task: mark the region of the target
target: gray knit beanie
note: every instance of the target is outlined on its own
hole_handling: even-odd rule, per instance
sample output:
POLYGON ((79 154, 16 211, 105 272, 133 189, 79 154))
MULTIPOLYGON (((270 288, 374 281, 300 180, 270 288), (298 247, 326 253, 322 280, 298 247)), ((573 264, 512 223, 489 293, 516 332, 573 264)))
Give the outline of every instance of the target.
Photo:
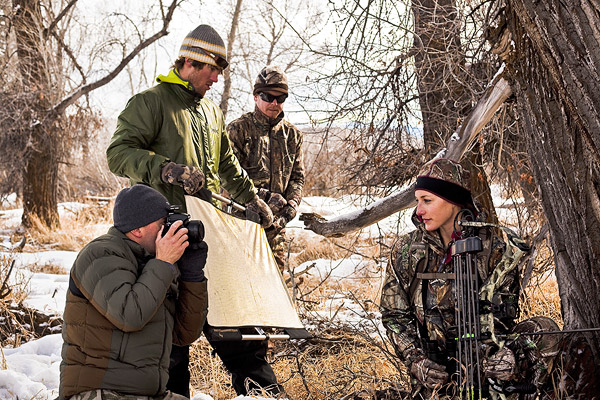
POLYGON ((145 226, 168 215, 170 205, 166 197, 151 187, 141 184, 137 184, 131 187, 123 189, 117 196, 115 202, 113 212, 114 227, 123 233, 126 233, 134 229, 145 226))
POLYGON ((186 57, 201 62, 216 66, 224 69, 228 66, 226 49, 223 40, 215 30, 210 25, 200 25, 196 28, 188 33, 182 44, 179 53, 179 57, 186 57))

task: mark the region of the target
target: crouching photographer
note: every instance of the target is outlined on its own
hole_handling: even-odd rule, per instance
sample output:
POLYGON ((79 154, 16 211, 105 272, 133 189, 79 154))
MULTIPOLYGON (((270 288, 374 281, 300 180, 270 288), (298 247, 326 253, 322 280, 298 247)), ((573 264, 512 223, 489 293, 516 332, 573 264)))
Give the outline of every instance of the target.
MULTIPOLYGON (((169 208, 165 223, 163 227, 162 236, 166 235, 172 229, 180 230, 180 228, 186 231, 188 241, 189 245, 177 263, 180 273, 180 280, 186 282, 206 282, 204 271, 205 264, 207 259, 208 247, 204 239, 205 232, 203 223, 198 220, 191 220, 189 214, 179 212, 180 207, 175 205, 169 208)), ((189 345, 179 346, 174 342, 171 353, 169 371, 169 380, 167 384, 167 389, 174 393, 182 394, 188 398, 190 397, 189 386, 189 382, 191 377, 188 366, 189 362, 189 345)), ((208 309, 204 308, 203 320, 205 321, 208 309)))
POLYGON ((138 184, 122 190, 117 196, 113 211, 114 226, 105 234, 88 243, 80 252, 71 270, 64 315, 62 361, 60 367, 59 398, 77 400, 93 398, 121 398, 134 396, 138 399, 183 399, 187 397, 168 391, 167 384, 172 349, 186 348, 200 336, 206 317, 208 304, 207 283, 204 272, 208 249, 204 237, 202 224, 176 212, 163 195, 148 186, 138 184))

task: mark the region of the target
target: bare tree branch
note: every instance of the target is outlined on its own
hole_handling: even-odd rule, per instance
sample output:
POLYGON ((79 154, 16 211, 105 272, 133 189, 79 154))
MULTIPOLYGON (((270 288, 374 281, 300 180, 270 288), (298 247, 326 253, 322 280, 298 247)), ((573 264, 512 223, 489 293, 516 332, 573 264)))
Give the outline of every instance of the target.
MULTIPOLYGON (((305 228, 327 237, 341 236, 350 232, 363 228, 379 221, 397 212, 415 205, 413 193, 414 184, 400 192, 386 197, 355 212, 333 218, 328 221, 316 214, 302 214, 301 219, 305 224, 305 228)), ((472 111, 447 143, 447 147, 437 154, 433 159, 444 157, 459 160, 482 129, 490 120, 506 99, 511 95, 512 91, 509 84, 501 75, 497 75, 472 111)))
POLYGON ((135 57, 144 49, 162 37, 168 34, 168 27, 172 19, 175 10, 178 4, 178 0, 173 0, 168 8, 168 10, 163 20, 163 26, 161 30, 149 38, 140 43, 108 74, 104 77, 87 85, 81 87, 66 97, 58 104, 53 107, 52 111, 58 114, 62 113, 69 106, 76 102, 79 98, 108 83, 118 75, 128 64, 135 57))
MULTIPOLYGON (((237 32, 241 10, 242 0, 236 0, 236 4, 234 12, 233 12, 231 25, 227 41, 227 56, 231 59, 234 44, 237 32)), ((221 98, 220 107, 224 115, 227 116, 229 101, 231 94, 231 70, 232 69, 228 68, 223 71, 224 82, 224 86, 223 93, 221 98)))
POLYGON ((47 33, 52 33, 57 25, 60 21, 77 2, 79 0, 71 0, 66 6, 51 23, 44 31, 45 36, 49 34, 47 33))

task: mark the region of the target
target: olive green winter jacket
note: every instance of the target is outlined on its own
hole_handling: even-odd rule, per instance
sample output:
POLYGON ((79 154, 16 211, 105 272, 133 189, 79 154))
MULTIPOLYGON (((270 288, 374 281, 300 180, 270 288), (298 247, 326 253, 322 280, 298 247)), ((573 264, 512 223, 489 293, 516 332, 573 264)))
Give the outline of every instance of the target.
POLYGON ((172 344, 189 345, 200 336, 206 316, 207 302, 206 280, 199 282, 177 282, 178 272, 174 265, 154 258, 141 246, 113 227, 106 234, 95 239, 83 248, 71 269, 70 282, 64 314, 62 360, 60 367, 59 398, 64 399, 81 392, 97 389, 106 389, 125 394, 156 396, 165 393, 172 344))
POLYGON ((199 98, 190 90, 188 82, 182 80, 172 69, 167 76, 160 75, 157 79, 158 85, 132 97, 118 118, 117 127, 107 150, 107 157, 110 170, 117 175, 129 178, 131 185, 144 182, 164 194, 172 205, 181 205, 185 211, 184 191, 182 187, 164 183, 161 179, 161 168, 170 161, 200 168, 206 177, 205 187, 218 194, 221 184, 240 203, 245 204, 255 196, 256 189, 246 173, 241 167, 233 152, 225 131, 223 114, 217 105, 207 98, 199 98))

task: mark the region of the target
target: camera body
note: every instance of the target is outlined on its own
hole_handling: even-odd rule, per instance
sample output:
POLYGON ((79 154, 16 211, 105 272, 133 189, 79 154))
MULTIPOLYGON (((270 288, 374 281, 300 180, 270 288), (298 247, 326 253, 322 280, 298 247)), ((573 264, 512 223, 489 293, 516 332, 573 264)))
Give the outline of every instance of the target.
POLYGON ((190 244, 202 242, 205 235, 204 224, 199 220, 191 220, 189 214, 179 212, 180 206, 174 205, 176 206, 170 206, 164 227, 163 226, 162 237, 166 234, 175 221, 183 221, 182 227, 188 228, 188 240, 190 244))

